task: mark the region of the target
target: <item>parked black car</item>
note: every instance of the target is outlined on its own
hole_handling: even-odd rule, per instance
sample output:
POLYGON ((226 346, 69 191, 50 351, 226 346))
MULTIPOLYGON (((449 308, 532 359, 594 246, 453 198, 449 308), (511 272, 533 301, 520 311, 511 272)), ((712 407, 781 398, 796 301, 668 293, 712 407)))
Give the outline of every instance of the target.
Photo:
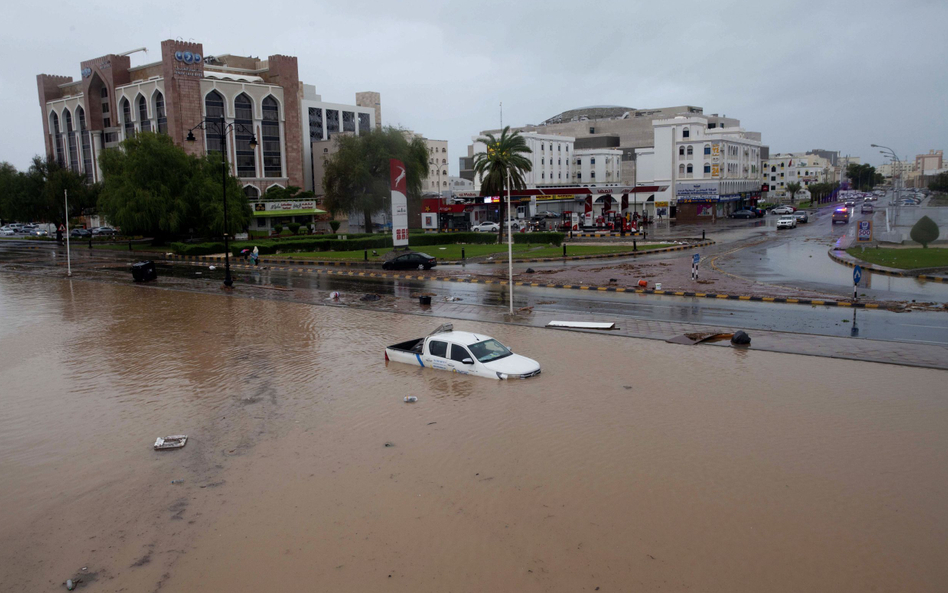
POLYGON ((436 265, 436 258, 424 253, 416 252, 401 255, 384 262, 382 266, 385 270, 425 269, 426 270, 430 269, 436 265))
POLYGON ((738 210, 730 215, 731 218, 740 219, 750 219, 757 218, 757 214, 752 210, 738 210))
POLYGON ((72 229, 70 232, 70 238, 76 239, 77 238, 82 239, 86 239, 92 236, 92 232, 87 229, 72 229))

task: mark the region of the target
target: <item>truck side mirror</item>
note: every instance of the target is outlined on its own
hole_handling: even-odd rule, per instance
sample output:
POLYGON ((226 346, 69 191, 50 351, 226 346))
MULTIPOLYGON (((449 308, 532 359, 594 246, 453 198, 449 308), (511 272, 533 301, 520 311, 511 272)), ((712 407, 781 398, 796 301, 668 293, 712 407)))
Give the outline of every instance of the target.
POLYGON ((474 361, 470 358, 465 358, 461 361, 463 364, 470 365, 474 364, 474 361))

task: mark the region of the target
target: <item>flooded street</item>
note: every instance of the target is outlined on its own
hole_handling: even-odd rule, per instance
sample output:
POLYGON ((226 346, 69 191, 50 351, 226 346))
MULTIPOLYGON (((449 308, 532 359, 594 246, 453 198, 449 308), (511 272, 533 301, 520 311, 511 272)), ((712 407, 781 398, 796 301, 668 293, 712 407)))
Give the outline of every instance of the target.
POLYGON ((173 291, 152 287, 62 280, 3 273, 0 277, 0 577, 4 591, 55 591, 68 578, 82 578, 82 591, 242 592, 279 591, 934 591, 948 583, 948 402, 944 371, 546 330, 527 327, 453 321, 457 329, 487 333, 542 364, 543 374, 530 380, 502 382, 384 362, 384 346, 427 334, 443 320, 410 315, 173 291), (157 452, 151 448, 157 436, 190 434, 182 450, 157 452))

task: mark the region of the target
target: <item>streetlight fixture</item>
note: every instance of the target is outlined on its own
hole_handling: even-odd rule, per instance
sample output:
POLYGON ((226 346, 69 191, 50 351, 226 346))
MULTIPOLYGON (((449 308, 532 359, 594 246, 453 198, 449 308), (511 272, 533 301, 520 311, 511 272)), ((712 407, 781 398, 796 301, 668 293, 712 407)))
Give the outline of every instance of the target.
POLYGON ((894 176, 893 187, 896 200, 896 221, 898 220, 901 208, 901 192, 900 181, 904 184, 902 180, 903 168, 899 159, 895 151, 888 147, 876 144, 871 144, 871 147, 880 148, 885 150, 880 150, 881 154, 887 155, 892 157, 896 164, 898 173, 897 177, 894 176))
POLYGON ((227 124, 223 114, 217 118, 206 118, 189 130, 186 139, 189 143, 196 140, 192 130, 201 129, 211 133, 210 125, 215 125, 217 129, 222 158, 222 182, 223 204, 225 256, 225 275, 224 284, 227 288, 231 288, 233 284, 229 262, 228 221, 226 195, 227 165, 225 144, 226 136, 229 130, 239 131, 251 134, 249 145, 252 150, 258 146, 253 130, 240 123, 227 124))

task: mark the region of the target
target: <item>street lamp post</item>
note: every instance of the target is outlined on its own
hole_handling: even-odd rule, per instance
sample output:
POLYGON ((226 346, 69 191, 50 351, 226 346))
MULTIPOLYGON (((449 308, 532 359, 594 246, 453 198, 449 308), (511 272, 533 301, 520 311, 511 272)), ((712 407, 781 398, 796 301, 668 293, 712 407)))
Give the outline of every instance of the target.
POLYGON ((889 155, 893 158, 896 164, 898 173, 898 177, 894 177, 893 188, 895 193, 896 203, 896 221, 898 220, 901 207, 901 192, 900 181, 902 181, 902 169, 901 162, 893 149, 885 146, 875 144, 871 144, 872 147, 885 149, 880 151, 880 153, 889 155))
POLYGON ((200 129, 210 132, 209 125, 216 125, 218 134, 222 158, 222 181, 223 203, 223 223, 225 250, 225 275, 224 284, 227 288, 231 288, 233 284, 229 262, 229 246, 228 223, 226 192, 227 172, 227 164, 225 142, 228 130, 247 132, 251 134, 249 145, 252 150, 256 148, 257 144, 253 130, 239 123, 227 124, 223 114, 218 118, 206 118, 189 130, 186 139, 189 143, 197 140, 193 134, 194 129, 200 129))

